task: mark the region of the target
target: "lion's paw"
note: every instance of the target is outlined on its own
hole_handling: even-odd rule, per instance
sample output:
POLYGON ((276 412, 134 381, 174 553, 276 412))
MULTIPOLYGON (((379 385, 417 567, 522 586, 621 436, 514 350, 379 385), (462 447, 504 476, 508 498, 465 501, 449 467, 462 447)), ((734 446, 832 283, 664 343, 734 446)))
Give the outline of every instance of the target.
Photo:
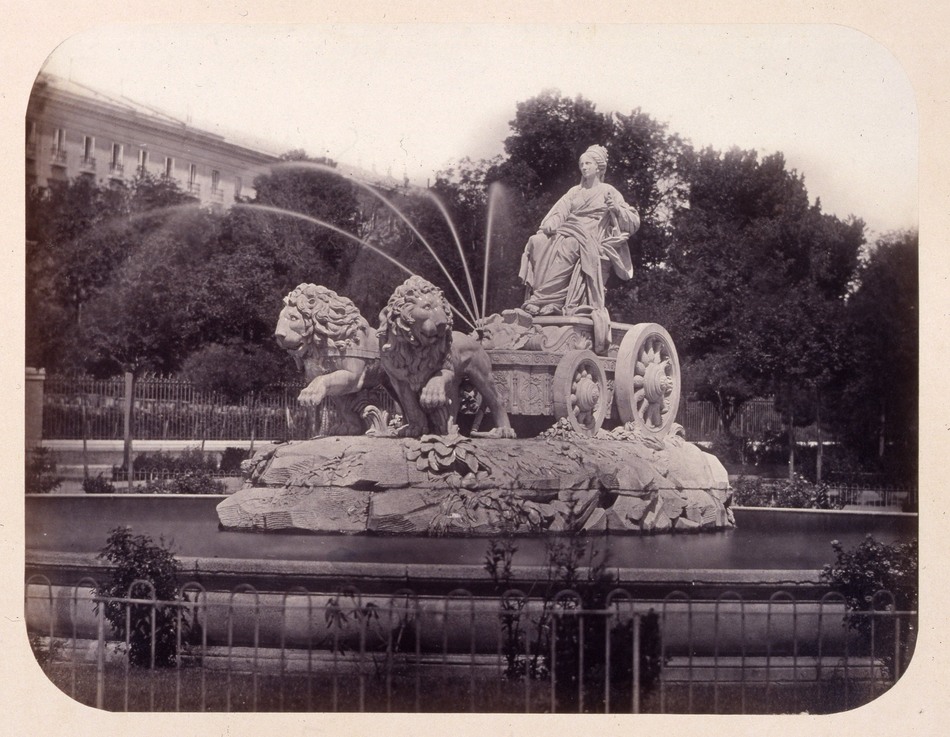
POLYGON ((305 405, 311 405, 316 406, 322 403, 326 397, 326 390, 321 384, 315 387, 309 386, 301 391, 298 397, 298 403, 305 405))
POLYGON ((440 407, 446 406, 448 402, 443 381, 437 377, 433 377, 423 388, 420 394, 420 403, 422 407, 428 410, 440 407))

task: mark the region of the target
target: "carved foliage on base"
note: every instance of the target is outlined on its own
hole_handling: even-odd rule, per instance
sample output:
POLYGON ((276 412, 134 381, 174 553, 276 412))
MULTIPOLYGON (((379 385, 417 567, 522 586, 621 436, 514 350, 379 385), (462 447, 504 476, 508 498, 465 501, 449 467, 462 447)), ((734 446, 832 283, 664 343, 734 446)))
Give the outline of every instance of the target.
POLYGON ((639 442, 552 435, 548 438, 523 441, 427 436, 419 440, 383 438, 325 438, 276 446, 249 464, 250 485, 218 505, 222 526, 240 529, 288 529, 349 532, 370 531, 405 534, 497 534, 501 532, 531 533, 572 529, 648 532, 691 531, 732 527, 731 494, 725 470, 715 457, 678 438, 669 438, 658 449, 639 442))

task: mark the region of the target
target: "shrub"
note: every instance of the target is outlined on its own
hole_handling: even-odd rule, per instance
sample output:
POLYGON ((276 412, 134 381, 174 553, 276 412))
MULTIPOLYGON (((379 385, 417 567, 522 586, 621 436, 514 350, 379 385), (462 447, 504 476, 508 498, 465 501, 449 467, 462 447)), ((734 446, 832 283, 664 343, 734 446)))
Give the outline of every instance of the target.
MULTIPOLYGON (((199 472, 209 473, 217 471, 217 464, 214 459, 210 457, 198 448, 188 448, 178 453, 174 453, 163 451, 145 452, 137 455, 134 464, 135 472, 150 476, 167 476, 192 472, 199 472)), ((122 470, 126 470, 123 465, 122 470)))
MULTIPOLYGON (((629 696, 633 683, 633 620, 593 615, 579 617, 573 613, 576 609, 607 610, 607 597, 617 584, 615 578, 608 570, 608 556, 593 550, 592 541, 577 531, 575 508, 571 504, 566 521, 567 534, 546 540, 547 583, 542 593, 541 610, 529 628, 525 621, 526 599, 518 597, 503 597, 501 603, 502 652, 506 662, 505 677, 513 680, 554 678, 558 711, 576 711, 579 707, 579 689, 584 691, 585 711, 602 712, 605 707, 604 697, 609 683, 612 701, 617 704, 629 696), (575 592, 581 600, 557 595, 567 590, 575 592), (608 636, 610 644, 609 674, 606 659, 608 636), (528 644, 528 629, 534 633, 534 641, 528 644), (581 570, 586 562, 586 576, 581 570), (580 673, 581 658, 585 667, 580 673)), ((658 684, 662 666, 659 616, 652 610, 640 616, 640 694, 649 695, 658 684)), ((513 585, 513 561, 518 548, 510 537, 490 539, 484 566, 500 595, 513 585)))
POLYGON ((250 457, 248 449, 236 447, 227 447, 222 453, 219 467, 219 471, 228 473, 240 471, 242 462, 250 457))
MULTIPOLYGON (((181 600, 177 576, 183 568, 161 537, 157 545, 148 535, 132 535, 130 528, 117 526, 111 532, 98 558, 109 562, 113 566, 108 583, 95 589, 98 595, 107 597, 149 599, 153 593, 149 586, 135 582, 147 581, 154 589, 154 596, 157 601, 172 602, 181 600)), ((154 667, 174 666, 177 657, 176 608, 172 605, 126 604, 120 602, 107 602, 105 606, 105 616, 117 636, 124 641, 128 639, 127 657, 131 666, 149 668, 152 664, 152 618, 154 613, 154 667)), ((187 627, 189 623, 183 618, 183 626, 187 627)))
POLYGON ((26 493, 37 494, 51 493, 61 485, 62 481, 61 477, 56 476, 56 465, 54 455, 47 447, 37 447, 27 453, 26 458, 25 487, 26 493))
POLYGON ((740 476, 734 484, 733 504, 737 506, 809 509, 823 509, 840 508, 840 505, 832 504, 828 497, 827 486, 823 484, 812 484, 796 474, 794 480, 765 480, 761 478, 740 476))
MULTIPOLYGON (((837 561, 822 568, 821 579, 843 595, 850 612, 895 611, 918 611, 918 545, 916 540, 906 543, 884 544, 868 535, 862 543, 852 550, 847 550, 836 540, 831 543, 837 561), (888 591, 893 598, 879 594, 888 591)), ((893 671, 894 663, 895 629, 889 621, 866 616, 852 614, 846 618, 849 626, 870 640, 873 634, 875 641, 875 652, 893 671)), ((901 654, 902 672, 912 654, 916 639, 915 622, 908 616, 900 619, 897 635, 901 654)))
POLYGON ((88 494, 110 494, 115 493, 115 487, 112 482, 104 478, 101 473, 94 477, 88 477, 83 480, 82 487, 84 492, 88 494))
POLYGON ((138 490, 142 493, 159 494, 227 494, 227 486, 221 481, 216 479, 206 472, 187 472, 168 478, 150 480, 138 490))

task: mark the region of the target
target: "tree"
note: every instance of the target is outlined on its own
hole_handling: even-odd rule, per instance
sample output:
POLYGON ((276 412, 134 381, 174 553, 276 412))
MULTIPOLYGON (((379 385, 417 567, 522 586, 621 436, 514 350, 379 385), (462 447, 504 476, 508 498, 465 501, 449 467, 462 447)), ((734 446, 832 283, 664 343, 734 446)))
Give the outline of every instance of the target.
POLYGON ((840 437, 852 448, 860 461, 889 475, 895 480, 906 482, 916 478, 918 440, 919 346, 918 235, 915 230, 887 234, 876 241, 855 277, 856 288, 847 303, 844 331, 847 337, 847 360, 839 376, 839 391, 833 420, 840 437))
POLYGON ((755 152, 735 149, 723 154, 708 148, 684 160, 684 172, 689 185, 689 204, 673 214, 665 299, 679 303, 668 328, 674 334, 697 397, 712 401, 728 434, 741 404, 757 394, 813 394, 829 383, 842 359, 841 319, 844 302, 864 238, 861 220, 842 221, 821 212, 820 202, 810 206, 803 177, 787 168, 780 152, 760 159, 755 152))
POLYGON ((68 183, 52 183, 48 189, 31 191, 27 201, 27 261, 26 284, 27 321, 27 358, 29 362, 52 369, 80 366, 83 346, 75 340, 85 320, 84 308, 107 287, 116 271, 144 236, 162 227, 169 213, 182 206, 193 207, 197 201, 181 191, 173 180, 141 174, 127 186, 118 184, 98 185, 89 177, 80 177, 68 183))
POLYGON ((261 345, 236 342, 224 343, 210 343, 192 352, 183 362, 181 374, 200 390, 218 393, 235 403, 248 396, 256 394, 277 382, 288 378, 290 364, 283 355, 267 350, 261 345))
POLYGON ((515 118, 509 122, 513 133, 505 140, 505 149, 509 159, 498 167, 498 176, 521 184, 526 202, 540 198, 553 201, 578 181, 576 160, 591 144, 603 144, 611 138, 613 127, 610 117, 597 111, 595 105, 581 96, 571 99, 563 96, 557 90, 546 90, 539 95, 517 105, 515 118))
POLYGON ((336 289, 346 280, 358 246, 346 237, 294 215, 300 215, 324 221, 354 235, 359 233, 361 225, 359 201, 353 184, 342 177, 319 167, 334 167, 332 160, 309 158, 303 151, 295 150, 281 156, 284 164, 254 179, 256 195, 251 204, 286 211, 285 216, 257 211, 257 239, 268 255, 277 256, 272 263, 276 268, 281 261, 282 269, 293 283, 288 285, 285 292, 303 281, 313 281, 317 274, 323 286, 336 289))

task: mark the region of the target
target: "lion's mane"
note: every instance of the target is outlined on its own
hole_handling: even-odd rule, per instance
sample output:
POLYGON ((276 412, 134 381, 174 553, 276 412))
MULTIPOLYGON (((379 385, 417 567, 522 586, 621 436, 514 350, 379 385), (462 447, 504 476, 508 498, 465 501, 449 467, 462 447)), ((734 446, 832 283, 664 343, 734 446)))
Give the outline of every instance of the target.
POLYGON ((418 392, 435 371, 451 364, 452 322, 451 307, 438 287, 419 276, 412 276, 397 288, 380 314, 378 333, 382 354, 384 358, 387 372, 393 372, 418 392), (432 344, 424 346, 418 344, 412 330, 414 320, 412 314, 414 308, 422 298, 433 293, 440 300, 449 322, 449 329, 432 344))
POLYGON ((284 298, 284 305, 296 308, 303 318, 307 329, 308 342, 315 346, 326 346, 344 353, 349 348, 362 342, 368 333, 369 325, 352 301, 323 286, 303 283, 299 285, 284 298))

